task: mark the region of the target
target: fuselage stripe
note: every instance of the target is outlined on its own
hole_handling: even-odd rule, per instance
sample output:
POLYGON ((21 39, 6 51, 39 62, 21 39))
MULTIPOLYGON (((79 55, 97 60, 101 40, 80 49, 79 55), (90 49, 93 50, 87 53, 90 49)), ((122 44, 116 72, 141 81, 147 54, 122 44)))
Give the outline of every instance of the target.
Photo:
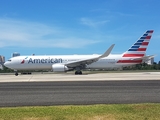
POLYGON ((118 61, 116 62, 118 63, 142 63, 142 60, 120 60, 118 61))
POLYGON ((123 57, 143 57, 145 55, 143 54, 124 54, 123 57))

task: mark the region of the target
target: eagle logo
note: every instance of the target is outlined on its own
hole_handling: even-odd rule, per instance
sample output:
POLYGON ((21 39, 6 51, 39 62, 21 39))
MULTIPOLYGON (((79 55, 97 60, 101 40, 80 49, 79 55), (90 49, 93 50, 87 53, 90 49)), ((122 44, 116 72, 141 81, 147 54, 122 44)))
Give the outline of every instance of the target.
POLYGON ((24 64, 26 59, 29 57, 27 57, 21 61, 21 64, 24 64))

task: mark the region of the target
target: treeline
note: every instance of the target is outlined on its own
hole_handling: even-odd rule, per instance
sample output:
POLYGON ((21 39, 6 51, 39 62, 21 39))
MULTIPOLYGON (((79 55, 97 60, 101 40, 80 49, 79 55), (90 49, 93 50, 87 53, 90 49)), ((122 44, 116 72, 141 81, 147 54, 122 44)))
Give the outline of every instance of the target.
MULTIPOLYGON (((25 70, 23 71, 22 69, 21 71, 17 71, 21 73, 25 73, 38 72, 49 72, 46 70, 25 70)), ((8 68, 4 66, 3 65, 3 70, 0 69, 0 73, 13 73, 15 71, 13 70, 8 68)))
MULTIPOLYGON (((15 71, 13 70, 8 68, 4 66, 3 65, 3 70, 0 69, 0 73, 13 73, 15 71)), ((45 70, 28 70, 22 71, 23 70, 17 72, 24 73, 37 72, 48 72, 45 70)))
POLYGON ((160 70, 160 60, 158 63, 154 62, 153 65, 149 65, 146 63, 138 64, 134 66, 132 66, 124 67, 123 70, 160 70))
POLYGON ((3 70, 0 69, 0 73, 10 73, 15 71, 13 70, 8 68, 4 66, 3 65, 3 70))

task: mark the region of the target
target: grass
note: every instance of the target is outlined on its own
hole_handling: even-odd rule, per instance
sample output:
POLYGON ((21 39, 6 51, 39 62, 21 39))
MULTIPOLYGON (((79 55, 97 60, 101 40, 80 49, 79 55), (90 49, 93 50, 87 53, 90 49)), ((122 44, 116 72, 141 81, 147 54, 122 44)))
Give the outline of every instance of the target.
POLYGON ((113 105, 94 105, 82 106, 84 105, 78 106, 79 105, 71 106, 54 106, 36 107, 22 107, 0 108, 0 120, 136 120, 134 119, 141 120, 159 120, 160 118, 160 104, 117 104, 113 105))

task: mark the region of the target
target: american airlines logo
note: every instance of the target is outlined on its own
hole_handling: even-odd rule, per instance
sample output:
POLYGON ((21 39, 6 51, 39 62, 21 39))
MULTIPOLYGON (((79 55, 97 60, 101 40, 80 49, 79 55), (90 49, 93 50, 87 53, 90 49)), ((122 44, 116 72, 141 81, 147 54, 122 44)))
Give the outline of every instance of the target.
POLYGON ((59 59, 55 58, 51 58, 43 59, 44 58, 40 59, 34 59, 30 58, 28 61, 28 65, 30 63, 34 63, 32 64, 37 63, 62 63, 62 59, 60 57, 59 59))
POLYGON ((21 61, 21 64, 24 64, 26 59, 29 57, 27 57, 21 61))

